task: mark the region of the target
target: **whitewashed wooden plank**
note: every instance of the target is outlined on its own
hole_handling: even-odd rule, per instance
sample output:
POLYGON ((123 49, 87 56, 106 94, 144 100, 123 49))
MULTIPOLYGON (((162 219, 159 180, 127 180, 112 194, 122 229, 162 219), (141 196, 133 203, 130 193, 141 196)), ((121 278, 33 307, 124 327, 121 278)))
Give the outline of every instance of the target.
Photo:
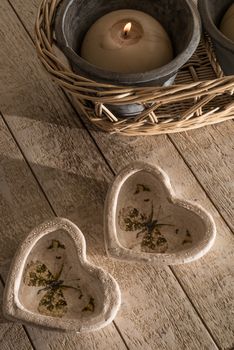
MULTIPOLYGON (((204 321, 213 335, 221 349, 228 349, 232 347, 234 343, 233 313, 234 307, 234 299, 233 295, 234 285, 234 261, 233 257, 234 245, 233 235, 220 217, 218 212, 214 208, 198 183, 194 178, 191 172, 186 166, 179 154, 175 152, 175 148, 168 140, 166 136, 128 139, 118 136, 104 136, 98 132, 92 132, 98 144, 114 171, 118 171, 131 160, 143 160, 160 166, 167 172, 171 179, 174 188, 179 196, 190 199, 202 205, 211 212, 215 220, 217 227, 217 237, 215 245, 211 252, 206 256, 198 261, 190 264, 172 268, 204 321)), ((206 138, 205 132, 203 137, 206 138)))
POLYGON ((4 324, 0 324, 0 338, 1 350, 31 350, 33 349, 26 335, 22 326, 10 323, 2 323, 4 324))
MULTIPOLYGON (((218 226, 218 238, 213 252, 204 261, 210 268, 204 273, 203 263, 195 263, 195 269, 184 268, 176 269, 175 272, 185 286, 184 287, 219 344, 223 349, 232 347, 234 342, 233 327, 233 316, 232 312, 233 306, 233 261, 232 257, 233 243, 229 233, 215 211, 214 213, 218 226), (207 293, 207 289, 211 291, 212 298, 207 293)), ((169 136, 178 149, 216 207, 231 227, 233 227, 233 164, 232 160, 233 144, 232 132, 233 126, 232 121, 190 132, 169 136)), ((102 133, 94 133, 96 140, 116 171, 129 161, 133 159, 147 160, 160 165, 171 174, 174 183, 179 194, 181 193, 210 207, 204 193, 198 187, 193 185, 191 174, 187 171, 183 177, 177 169, 176 160, 168 154, 174 154, 165 137, 158 138, 156 142, 154 137, 149 138, 147 143, 144 138, 128 139, 109 137, 104 136, 102 145, 102 133), (156 158, 153 153, 158 151, 158 144, 161 144, 160 153, 156 158), (124 156, 119 161, 119 157, 123 152, 124 156), (161 152, 164 147, 167 151, 161 152), (116 143, 121 144, 119 148, 116 143)), ((38 4, 36 0, 25 9, 22 0, 16 0, 14 6, 31 34, 32 33, 34 18, 29 16, 28 8, 35 15, 38 4)))
POLYGON ((27 327, 29 333, 34 345, 37 350, 52 350, 50 349, 62 350, 66 349, 67 350, 111 350, 121 350, 126 349, 121 338, 117 338, 114 333, 114 327, 108 327, 102 332, 94 332, 84 337, 79 335, 73 336, 70 334, 66 334, 55 332, 51 332, 47 330, 43 330, 36 328, 31 327, 27 327))
MULTIPOLYGON (((234 129, 232 120, 224 123, 211 126, 200 129, 169 136, 178 149, 181 153, 198 180, 201 182, 204 189, 212 201, 231 228, 234 229, 234 222, 233 218, 234 214, 234 199, 233 195, 234 191, 233 179, 234 165, 232 153, 234 148, 234 129)), ((33 36, 35 17, 40 0, 9 0, 19 15, 29 33, 33 36)))
POLYGON ((185 159, 187 163, 209 196, 212 201, 233 231, 234 227, 234 175, 234 126, 233 121, 227 121, 227 122, 209 127, 176 135, 173 135, 171 138, 178 149, 185 159))
MULTIPOLYGON (((37 161, 40 165, 33 164, 32 158, 30 158, 32 166, 58 214, 70 218, 80 226, 85 234, 87 240, 89 256, 94 262, 100 264, 114 275, 118 281, 123 292, 123 305, 116 321, 130 348, 137 349, 154 349, 155 344, 163 349, 180 349, 184 343, 188 349, 197 349, 205 344, 205 348, 216 348, 204 329, 184 294, 181 290, 176 280, 168 269, 158 269, 148 266, 135 266, 114 262, 104 256, 102 229, 103 203, 109 180, 105 175, 101 167, 97 168, 93 164, 96 160, 101 161, 93 151, 95 161, 91 161, 91 155, 87 149, 72 156, 72 149, 79 149, 84 148, 85 142, 81 148, 79 140, 80 131, 75 135, 69 137, 70 141, 66 145, 67 135, 56 134, 57 125, 49 136, 46 132, 47 125, 38 127, 38 121, 34 132, 31 128, 32 134, 37 135, 33 138, 35 143, 30 138, 30 157, 36 156, 35 152, 39 144, 46 144, 50 140, 51 144, 50 151, 37 156, 37 161), (89 174, 80 177, 78 157, 80 162, 82 154, 84 158, 88 155, 90 159, 90 165, 89 174), (60 169, 54 170, 54 145, 57 145, 57 165, 60 158, 60 169), (63 148, 70 156, 68 163, 63 164, 61 152, 63 148), (45 156, 47 165, 41 166, 45 156), (105 185, 96 180, 101 177, 105 185), (203 334, 203 340, 200 339, 200 334, 203 334), (74 171, 70 173, 71 165, 74 171), (93 185, 91 189, 87 183, 93 185)), ((37 340, 40 336, 42 346, 48 342, 49 337, 43 332, 34 329, 35 334, 29 327, 30 337, 37 340)), ((52 333, 50 346, 57 347, 61 339, 61 335, 52 333)), ((119 344, 114 342, 114 347, 119 344)))
MULTIPOLYGON (((116 350, 123 350, 127 349, 123 342, 121 338, 117 336, 115 328, 112 325, 105 328, 104 331, 95 332, 85 335, 80 335, 61 333, 38 328, 30 326, 24 327, 26 328, 35 349, 38 350, 49 350, 53 349, 62 350, 66 349, 69 350, 88 350, 92 349, 99 350, 109 350, 111 345, 111 349, 116 350)), ((5 330, 7 326, 14 331, 16 329, 21 331, 22 326, 10 324, 4 317, 1 308, 0 311, 0 338, 1 336, 1 329, 5 330)), ((8 259, 4 264, 0 266, 1 277, 6 280, 10 265, 10 261, 8 259)), ((0 305, 2 305, 3 293, 3 287, 0 279, 0 305)), ((7 337, 4 339, 6 346, 9 342, 9 347, 11 343, 7 337)), ((12 350, 24 350, 24 348, 19 347, 18 349, 17 347, 12 350)), ((8 350, 12 348, 6 348, 8 350)), ((11 332, 9 332, 10 337, 11 332)), ((21 341, 19 344, 21 345, 21 341)), ((25 350, 27 349, 25 346, 25 350)), ((0 190, 1 193, 1 187, 0 190)))
MULTIPOLYGON (((4 321, 2 317, 1 310, 0 311, 0 349, 3 350, 33 350, 33 349, 29 340, 22 326, 20 325, 15 324, 7 322, 6 320, 4 321)), ((2 299, 4 287, 0 279, 0 306, 2 303, 2 299)))
MULTIPOLYGON (((7 267, 9 267, 9 260, 14 253, 18 245, 34 226, 47 219, 54 216, 50 207, 46 201, 29 169, 11 136, 1 117, 0 120, 0 213, 0 244, 1 248, 0 259, 0 264, 2 263, 1 273, 6 280, 7 273, 7 267)), ((92 334, 79 336, 75 334, 65 336, 68 350, 75 349, 93 349, 108 350, 111 348, 125 350, 126 348, 113 323, 102 331, 96 333, 95 340, 92 334), (81 348, 77 348, 77 343, 81 344, 81 348)), ((43 333, 43 331, 39 331, 37 336, 37 330, 28 327, 28 331, 35 345, 40 345, 39 350, 56 349, 61 348, 64 335, 52 332, 43 333), (45 338, 43 338, 42 334, 45 334, 45 338), (37 341, 41 337, 40 343, 37 341)), ((7 338, 3 330, 2 337, 2 341, 6 342, 7 347, 7 338)), ((13 326, 8 324, 7 328, 3 326, 7 333, 13 326)), ((21 333, 19 333, 19 344, 21 344, 21 333)), ((15 342, 15 335, 13 334, 13 339, 15 342)), ((10 340, 8 346, 12 346, 10 340)), ((4 347, 8 350, 12 348, 4 347)), ((17 349, 22 350, 22 347, 17 349)))
MULTIPOLYGON (((3 295, 4 287, 0 278, 0 323, 5 323, 6 321, 3 315, 2 309, 3 295)), ((1 279, 1 275, 0 277, 1 279)))
MULTIPOLYGON (((18 141, 58 215, 66 216, 75 221, 83 230, 87 239, 89 257, 113 273, 120 284, 123 294, 125 304, 119 314, 116 321, 121 332, 126 335, 127 343, 131 349, 179 349, 183 348, 192 349, 202 348, 207 349, 217 349, 214 343, 169 269, 157 269, 150 267, 134 266, 114 262, 104 256, 102 225, 103 204, 107 188, 112 175, 90 141, 88 134, 73 122, 74 114, 66 104, 60 92, 50 84, 38 68, 34 50, 22 34, 20 26, 4 0, 0 5, 7 14, 1 24, 8 45, 4 47, 10 59, 6 62, 8 73, 5 80, 6 89, 14 94, 16 104, 12 105, 7 102, 8 94, 2 97, 2 102, 4 117, 9 125, 13 129, 18 141), (16 45, 21 64, 16 67, 8 62, 15 59, 12 51, 16 45), (31 72, 30 76, 24 73, 24 68, 26 62, 31 72), (11 90, 14 83, 21 87, 20 91, 11 90), (39 106, 43 95, 44 116, 39 106), (24 104, 26 94, 30 96, 29 100, 24 104), (11 36, 11 42, 7 41, 7 36, 11 36), (22 80, 15 79, 19 75, 22 80), (151 290, 154 298, 150 298, 151 290), (41 84, 36 85, 39 79, 41 84), (19 40, 21 45, 17 47, 19 40)), ((49 345, 52 349, 58 348, 59 341, 54 334, 49 345)), ((114 345, 119 347, 119 342, 110 335, 111 349, 114 345)), ((42 342, 46 343, 48 339, 41 332, 42 342)), ((95 347, 97 343, 95 335, 95 343, 95 347)))
POLYGON ((12 141, 12 137, 4 124, 2 119, 0 116, 0 202, 1 213, 0 218, 0 265, 7 264, 14 253, 18 244, 32 227, 39 224, 44 219, 51 217, 50 208, 47 203, 43 203, 44 199, 35 181, 25 163, 22 156, 19 151, 16 144, 12 141))

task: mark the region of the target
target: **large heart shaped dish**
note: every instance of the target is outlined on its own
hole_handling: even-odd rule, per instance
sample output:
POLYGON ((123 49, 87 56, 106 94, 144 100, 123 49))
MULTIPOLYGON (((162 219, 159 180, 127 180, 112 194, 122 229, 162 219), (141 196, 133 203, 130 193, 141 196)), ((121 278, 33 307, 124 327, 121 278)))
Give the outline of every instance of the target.
POLYGON ((201 257, 209 251, 215 239, 216 231, 215 225, 211 216, 201 207, 188 201, 176 198, 172 189, 169 178, 160 168, 140 162, 136 162, 126 167, 116 178, 110 188, 106 199, 105 208, 105 241, 107 254, 114 258, 130 261, 138 261, 170 265, 190 262, 201 257))
POLYGON ((87 262, 86 257, 86 245, 83 235, 76 225, 65 219, 57 218, 41 225, 30 233, 17 252, 11 266, 6 285, 3 303, 3 310, 5 317, 11 320, 64 331, 86 332, 99 329, 110 323, 114 318, 120 306, 120 290, 115 280, 104 270, 87 262))

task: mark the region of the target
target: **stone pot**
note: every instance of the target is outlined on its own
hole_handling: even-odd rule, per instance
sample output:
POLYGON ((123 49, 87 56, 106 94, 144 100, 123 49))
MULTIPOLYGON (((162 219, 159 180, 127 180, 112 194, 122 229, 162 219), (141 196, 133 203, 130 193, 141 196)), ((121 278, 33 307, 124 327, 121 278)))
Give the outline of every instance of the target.
POLYGON ((214 222, 211 216, 205 209, 198 205, 182 198, 177 198, 172 189, 169 178, 160 168, 141 162, 134 162, 125 168, 118 174, 110 188, 105 202, 104 221, 105 242, 108 255, 114 258, 131 262, 144 262, 159 265, 173 265, 191 262, 201 257, 208 252, 214 242, 216 234, 216 230, 214 222))
MULTIPOLYGON (((200 21, 198 11, 191 1, 187 0, 146 0, 142 1, 128 0, 88 0, 84 1, 76 0, 63 0, 57 14, 55 24, 55 31, 57 43, 70 62, 74 71, 95 81, 118 85, 135 86, 148 86, 152 85, 159 86, 165 86, 173 84, 176 75, 178 71, 188 60, 192 55, 196 49, 200 40, 200 21), (80 56, 80 50, 82 42, 86 33, 90 27, 97 19, 110 12, 121 9, 133 9, 142 11, 152 16, 161 23, 169 35, 172 41, 174 52, 174 59, 164 66, 147 72, 126 74, 107 71, 99 68, 89 63, 80 56)), ((136 115, 145 109, 142 105, 131 104, 118 107, 113 105, 112 111, 120 115, 136 115)))
POLYGON ((110 274, 99 267, 90 263, 86 259, 86 245, 84 237, 78 227, 67 219, 55 218, 34 229, 20 246, 12 262, 4 293, 3 304, 3 312, 5 317, 10 320, 19 322, 62 331, 82 333, 97 330, 111 323, 120 307, 120 292, 118 284, 110 274))
POLYGON ((199 10, 202 20, 203 25, 206 31, 210 36, 214 45, 216 55, 221 66, 223 70, 226 75, 234 75, 234 42, 229 39, 219 30, 219 26, 222 19, 229 7, 233 4, 233 0, 198 0, 198 6, 199 10))

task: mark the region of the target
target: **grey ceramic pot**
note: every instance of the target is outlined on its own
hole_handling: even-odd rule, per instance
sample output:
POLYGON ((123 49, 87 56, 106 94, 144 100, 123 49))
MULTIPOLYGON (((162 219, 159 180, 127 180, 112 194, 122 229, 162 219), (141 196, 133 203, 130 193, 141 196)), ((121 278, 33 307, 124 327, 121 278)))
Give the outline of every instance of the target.
MULTIPOLYGON (((133 86, 160 86, 173 84, 176 75, 181 66, 183 66, 192 55, 196 49, 200 40, 201 28, 199 14, 196 8, 190 0, 146 0, 142 1, 130 0, 63 0, 57 13, 55 21, 55 31, 57 43, 70 62, 75 72, 96 81, 118 85, 133 86), (133 9, 145 12, 157 19, 164 27, 168 33, 172 41, 174 53, 174 59, 167 64, 161 67, 147 72, 126 74, 107 71, 99 68, 89 63, 80 56, 80 48, 85 35, 91 25, 104 15, 112 11, 121 9, 133 9)), ((132 104, 121 106, 112 106, 111 110, 121 116, 123 115, 128 116, 139 114, 145 108, 141 105, 132 104)))
POLYGON ((233 4, 233 0, 199 0, 198 4, 199 12, 200 12, 204 28, 210 36, 214 45, 216 55, 221 66, 223 70, 226 75, 234 75, 234 42, 229 39, 219 30, 219 26, 222 19, 225 13, 229 7, 233 4))

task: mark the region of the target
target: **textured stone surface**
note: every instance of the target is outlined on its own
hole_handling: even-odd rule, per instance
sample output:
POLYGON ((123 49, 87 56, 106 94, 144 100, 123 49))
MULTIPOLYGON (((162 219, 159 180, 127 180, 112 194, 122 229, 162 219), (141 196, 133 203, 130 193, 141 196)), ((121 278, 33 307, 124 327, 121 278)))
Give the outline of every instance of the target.
POLYGON ((203 208, 188 201, 176 198, 171 186, 169 178, 160 168, 141 162, 136 162, 129 165, 121 171, 114 181, 107 195, 105 210, 105 240, 107 253, 112 257, 124 260, 146 262, 158 265, 169 264, 167 265, 179 264, 190 262, 199 258, 206 254, 214 243, 216 232, 215 224, 212 218, 203 208))
POLYGON ((92 331, 102 328, 112 322, 120 306, 120 291, 116 281, 106 271, 86 261, 86 243, 83 235, 76 225, 66 219, 56 218, 35 228, 20 246, 13 260, 8 277, 3 302, 3 311, 6 318, 33 325, 67 331, 84 332, 92 331))

